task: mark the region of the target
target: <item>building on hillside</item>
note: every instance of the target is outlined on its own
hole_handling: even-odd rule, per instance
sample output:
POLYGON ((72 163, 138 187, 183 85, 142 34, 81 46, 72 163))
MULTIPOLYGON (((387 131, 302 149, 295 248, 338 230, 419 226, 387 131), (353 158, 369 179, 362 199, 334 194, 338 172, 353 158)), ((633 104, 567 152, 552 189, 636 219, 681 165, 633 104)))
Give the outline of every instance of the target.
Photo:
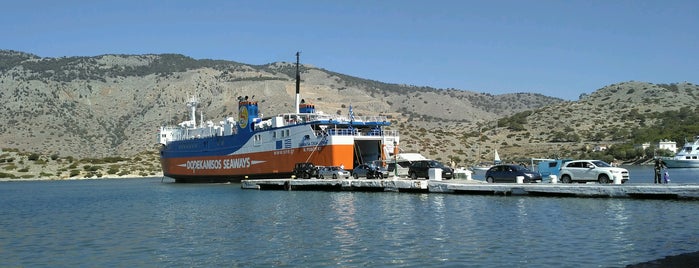
POLYGON ((594 152, 604 151, 607 150, 608 147, 605 145, 596 145, 593 149, 594 152))
MULTIPOLYGON (((662 140, 655 144, 655 148, 660 149, 666 149, 674 153, 678 152, 677 151, 676 142, 672 141, 664 140, 662 140)), ((641 145, 637 144, 633 148, 640 149, 641 149, 645 151, 646 149, 651 147, 651 143, 649 142, 645 142, 647 143, 639 144, 641 145)))
POLYGON ((658 143, 658 149, 666 149, 674 153, 678 152, 677 151, 676 142, 672 141, 663 140, 658 143))
POLYGON ((640 149, 644 151, 651 146, 649 142, 645 142, 647 143, 639 144, 635 144, 634 147, 636 149, 640 149))

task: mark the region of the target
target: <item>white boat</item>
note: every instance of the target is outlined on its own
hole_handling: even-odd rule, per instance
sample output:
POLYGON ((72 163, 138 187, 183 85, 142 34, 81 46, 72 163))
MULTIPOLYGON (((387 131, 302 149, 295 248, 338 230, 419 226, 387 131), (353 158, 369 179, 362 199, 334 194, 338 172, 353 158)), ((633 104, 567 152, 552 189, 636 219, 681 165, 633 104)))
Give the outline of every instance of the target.
POLYGON ((694 142, 687 142, 677 154, 673 157, 662 158, 668 168, 699 168, 699 136, 696 136, 694 142))
POLYGON ((471 167, 471 170, 475 172, 478 171, 486 171, 492 167, 493 166, 501 163, 501 161, 498 153, 497 150, 495 150, 494 155, 494 160, 492 164, 491 163, 483 162, 477 164, 471 167))

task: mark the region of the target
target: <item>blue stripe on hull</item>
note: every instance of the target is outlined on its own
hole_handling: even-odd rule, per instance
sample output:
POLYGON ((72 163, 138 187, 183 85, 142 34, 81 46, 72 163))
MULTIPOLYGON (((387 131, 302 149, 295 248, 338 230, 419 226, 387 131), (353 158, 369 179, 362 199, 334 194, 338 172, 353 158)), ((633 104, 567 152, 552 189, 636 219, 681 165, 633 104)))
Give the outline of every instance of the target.
POLYGON ((161 158, 173 158, 194 157, 209 156, 228 155, 236 153, 250 138, 253 135, 239 135, 225 136, 221 136, 205 138, 178 141, 174 141, 168 144, 161 152, 161 158))

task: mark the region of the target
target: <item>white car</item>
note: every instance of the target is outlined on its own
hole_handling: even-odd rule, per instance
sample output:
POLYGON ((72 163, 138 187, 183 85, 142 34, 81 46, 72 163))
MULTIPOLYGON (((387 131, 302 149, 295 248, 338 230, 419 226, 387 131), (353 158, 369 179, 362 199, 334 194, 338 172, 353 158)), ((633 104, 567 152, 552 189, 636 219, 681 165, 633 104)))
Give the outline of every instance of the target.
POLYGON ((341 179, 349 179, 351 175, 349 171, 345 170, 340 167, 334 166, 323 166, 325 167, 320 167, 318 173, 318 178, 321 179, 329 178, 336 179, 340 178, 341 179))
POLYGON ((619 178, 623 184, 630 179, 628 170, 623 168, 614 167, 603 161, 599 160, 575 160, 564 163, 560 170, 560 179, 562 183, 583 182, 597 182, 605 184, 613 182, 615 178, 619 178))

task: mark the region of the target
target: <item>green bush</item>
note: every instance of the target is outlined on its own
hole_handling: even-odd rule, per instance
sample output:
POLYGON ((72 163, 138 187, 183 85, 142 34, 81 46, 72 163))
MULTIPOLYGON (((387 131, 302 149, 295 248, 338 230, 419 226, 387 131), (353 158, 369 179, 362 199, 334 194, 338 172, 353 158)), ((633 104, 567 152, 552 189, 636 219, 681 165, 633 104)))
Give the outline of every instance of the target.
POLYGON ((4 169, 7 170, 13 170, 17 168, 17 166, 13 164, 9 165, 6 166, 2 168, 4 169))
POLYGON ((28 160, 33 161, 34 161, 38 160, 40 156, 38 156, 40 155, 36 153, 32 153, 28 156, 28 160))

